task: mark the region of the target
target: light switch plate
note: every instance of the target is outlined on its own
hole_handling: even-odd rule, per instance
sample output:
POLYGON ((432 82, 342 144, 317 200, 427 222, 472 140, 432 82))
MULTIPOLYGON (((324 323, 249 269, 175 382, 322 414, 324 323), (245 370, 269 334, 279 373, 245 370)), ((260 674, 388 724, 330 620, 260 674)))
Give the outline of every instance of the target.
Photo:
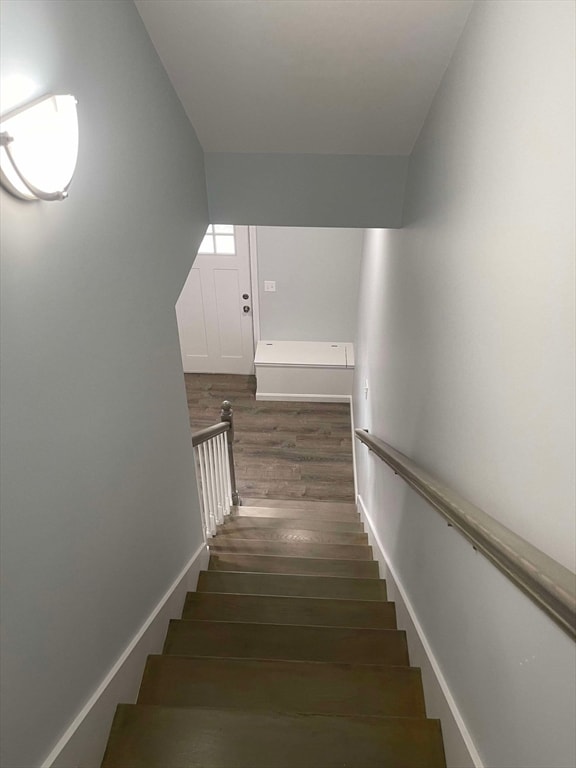
POLYGON ((267 292, 275 292, 276 290, 276 282, 274 281, 264 281, 264 291, 267 292))

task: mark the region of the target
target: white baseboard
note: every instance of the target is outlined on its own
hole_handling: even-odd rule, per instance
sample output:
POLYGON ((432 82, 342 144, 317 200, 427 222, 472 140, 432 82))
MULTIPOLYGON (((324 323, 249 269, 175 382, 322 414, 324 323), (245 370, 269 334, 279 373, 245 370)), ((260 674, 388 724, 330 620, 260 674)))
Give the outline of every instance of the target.
POLYGON ((382 578, 386 578, 389 598, 395 602, 398 622, 398 626, 406 631, 411 664, 421 668, 428 717, 440 719, 448 768, 485 768, 450 690, 439 664, 432 650, 412 604, 396 571, 389 558, 361 496, 357 494, 357 500, 361 516, 367 525, 369 540, 379 564, 382 578))
POLYGON ((147 656, 161 652, 170 619, 180 617, 186 593, 196 589, 199 572, 207 567, 209 553, 204 542, 193 555, 164 595, 82 709, 74 719, 52 751, 43 762, 41 768, 98 768, 101 763, 117 703, 132 703, 136 700, 147 656))
POLYGON ((342 402, 346 403, 350 401, 350 395, 318 394, 303 394, 281 393, 260 393, 256 392, 256 401, 281 401, 304 402, 342 402))

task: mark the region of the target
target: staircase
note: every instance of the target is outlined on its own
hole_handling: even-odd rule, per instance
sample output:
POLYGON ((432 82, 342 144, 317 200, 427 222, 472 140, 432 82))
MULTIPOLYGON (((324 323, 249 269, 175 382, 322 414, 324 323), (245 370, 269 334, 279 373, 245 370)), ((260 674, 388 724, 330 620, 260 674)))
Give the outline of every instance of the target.
POLYGON ((386 601, 386 591, 354 504, 322 502, 250 501, 250 506, 236 507, 211 540, 209 569, 200 574, 197 592, 188 594, 181 619, 170 622, 163 654, 148 658, 137 704, 118 706, 102 768, 299 768, 440 768, 445 762, 439 721, 426 718, 420 670, 410 667, 404 631, 397 630, 394 604, 386 601))

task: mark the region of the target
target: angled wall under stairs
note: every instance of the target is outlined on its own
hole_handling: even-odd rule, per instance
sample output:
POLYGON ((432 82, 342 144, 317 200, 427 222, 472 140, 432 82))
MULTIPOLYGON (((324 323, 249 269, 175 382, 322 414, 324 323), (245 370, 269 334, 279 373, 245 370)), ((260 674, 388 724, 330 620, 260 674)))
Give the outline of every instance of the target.
POLYGON ((118 706, 102 768, 440 768, 446 766, 439 720, 427 719, 419 669, 410 667, 404 631, 397 630, 394 604, 386 601, 386 591, 354 505, 325 502, 273 502, 268 500, 235 509, 210 542, 211 555, 208 570, 201 573, 196 593, 188 593, 181 620, 171 621, 162 655, 148 657, 137 704, 118 706))

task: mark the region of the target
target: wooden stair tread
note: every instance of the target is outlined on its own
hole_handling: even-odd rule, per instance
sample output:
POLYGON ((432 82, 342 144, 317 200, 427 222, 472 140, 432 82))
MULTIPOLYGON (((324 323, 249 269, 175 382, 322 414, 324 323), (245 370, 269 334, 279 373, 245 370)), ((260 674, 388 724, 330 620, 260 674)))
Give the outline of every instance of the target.
POLYGON ((361 521, 359 513, 355 509, 346 509, 327 507, 310 509, 306 507, 253 507, 242 506, 238 507, 233 507, 230 514, 232 518, 237 517, 250 517, 255 518, 259 517, 280 519, 289 518, 305 519, 310 518, 327 521, 359 522, 361 521))
POLYGON ((362 560, 372 561, 372 548, 366 545, 314 543, 290 541, 271 541, 259 539, 243 539, 227 536, 221 533, 209 540, 209 552, 236 552, 245 554, 274 555, 293 557, 305 557, 329 559, 362 560))
MULTIPOLYGON (((341 544, 368 545, 368 537, 366 533, 359 531, 309 529, 304 527, 300 528, 295 526, 289 527, 278 525, 279 521, 273 520, 276 526, 272 527, 260 524, 262 519, 251 524, 242 526, 234 525, 234 522, 223 524, 213 541, 221 538, 234 539, 250 539, 265 540, 286 543, 341 544)), ((244 523, 249 522, 248 518, 236 518, 235 521, 244 523)))
POLYGON ((446 768, 439 720, 426 719, 420 669, 410 668, 405 631, 396 629, 395 605, 386 601, 386 588, 354 504, 260 499, 250 499, 251 506, 236 507, 208 543, 210 552, 208 570, 200 572, 196 592, 188 593, 181 619, 170 621, 162 655, 149 656, 136 705, 119 705, 101 768, 345 768, 446 768))
POLYGON ((262 623, 379 628, 396 629, 395 603, 385 602, 301 597, 252 595, 216 593, 191 592, 187 594, 182 619, 209 620, 219 620, 262 623))
POLYGON ((212 570, 200 572, 197 589, 198 592, 228 592, 236 594, 249 594, 329 598, 371 600, 378 601, 387 599, 385 580, 334 576, 241 572, 212 570))
POLYGON ((425 710, 419 669, 407 667, 321 663, 297 661, 274 661, 224 658, 220 659, 156 655, 149 656, 138 698, 138 704, 154 704, 168 706, 195 706, 249 709, 266 709, 280 712, 425 717, 425 710))
POLYGON ((439 722, 421 718, 378 718, 282 714, 220 709, 180 708, 137 705, 120 705, 117 710, 102 768, 237 768, 341 768, 355 766, 366 768, 441 768, 445 766, 439 722))
POLYGON ((405 631, 393 629, 353 628, 214 621, 172 620, 169 625, 163 654, 219 657, 337 662, 348 663, 388 664, 395 666, 409 666, 405 631))
POLYGON ((289 518, 283 517, 279 518, 240 516, 227 516, 220 530, 224 531, 230 528, 252 527, 256 526, 260 527, 289 529, 290 528, 304 529, 308 530, 353 532, 364 533, 364 528, 361 521, 323 520, 319 520, 309 517, 301 517, 289 518))
POLYGON ((303 557, 298 557, 216 552, 210 555, 208 570, 221 570, 244 571, 261 573, 342 576, 379 579, 378 564, 373 561, 367 561, 303 557))
POLYGON ((309 510, 320 510, 324 509, 357 512, 356 504, 352 502, 322 501, 312 500, 288 499, 273 499, 248 497, 243 499, 243 506, 254 507, 302 509, 309 510))

